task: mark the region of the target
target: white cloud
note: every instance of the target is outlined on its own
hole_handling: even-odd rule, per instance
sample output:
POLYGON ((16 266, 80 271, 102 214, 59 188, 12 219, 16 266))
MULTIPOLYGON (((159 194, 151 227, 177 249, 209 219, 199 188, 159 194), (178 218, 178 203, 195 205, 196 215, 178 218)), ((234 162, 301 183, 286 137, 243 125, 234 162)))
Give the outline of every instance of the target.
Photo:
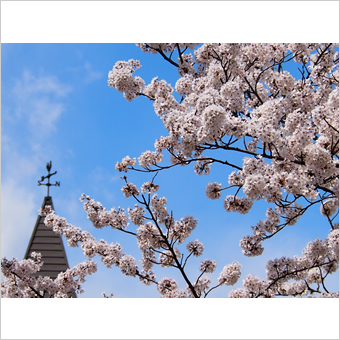
MULTIPOLYGON (((2 163, 1 167, 2 173, 2 183, 12 180, 17 182, 18 184, 27 186, 32 176, 36 176, 38 172, 38 168, 42 161, 45 161, 44 156, 41 151, 41 146, 36 148, 37 144, 33 144, 27 145, 31 148, 27 154, 27 150, 23 151, 20 146, 21 144, 17 142, 16 137, 12 137, 7 135, 2 135, 2 163)), ((23 142, 25 143, 25 139, 23 142)))
POLYGON ((102 78, 103 75, 102 72, 93 71, 92 66, 87 60, 84 65, 84 68, 86 72, 85 83, 87 83, 87 84, 91 82, 99 79, 102 78))
POLYGON ((25 253, 38 213, 37 211, 41 204, 37 202, 36 197, 28 187, 21 186, 21 185, 13 180, 10 180, 1 185, 1 257, 5 257, 10 258, 15 257, 19 259, 22 259, 25 253))
POLYGON ((41 130, 39 131, 46 130, 45 132, 51 131, 56 129, 55 124, 58 119, 64 110, 64 105, 61 103, 53 103, 47 98, 40 98, 42 99, 31 100, 30 105, 32 109, 29 119, 30 124, 34 127, 37 127, 41 130))
POLYGON ((26 70, 23 73, 21 81, 17 81, 17 82, 13 90, 13 92, 19 96, 24 97, 36 95, 50 94, 57 97, 63 97, 67 95, 71 90, 70 86, 65 86, 67 85, 61 83, 56 76, 47 76, 35 77, 30 71, 26 70))
POLYGON ((56 129, 56 123, 65 109, 63 101, 72 88, 62 83, 54 76, 36 76, 26 70, 22 75, 21 79, 16 81, 14 87, 8 91, 12 94, 10 100, 5 103, 6 111, 3 124, 2 146, 1 183, 1 255, 11 258, 12 256, 22 259, 26 250, 38 213, 38 209, 42 202, 41 190, 37 190, 37 181, 41 175, 41 165, 46 163, 44 151, 48 142, 44 137, 52 129, 56 129))
POLYGON ((60 82, 56 76, 34 76, 31 72, 26 70, 22 73, 22 78, 16 82, 12 90, 13 104, 16 119, 27 119, 30 127, 34 129, 38 128, 41 135, 41 132, 44 136, 51 130, 56 130, 55 126, 58 119, 65 110, 65 106, 61 99, 67 96, 72 91, 71 87, 60 82))
POLYGON ((77 50, 77 55, 79 60, 79 66, 75 67, 68 67, 66 71, 74 73, 78 77, 80 76, 83 83, 84 84, 86 85, 92 82, 102 78, 104 76, 103 72, 93 70, 93 68, 92 64, 88 61, 83 61, 83 56, 81 52, 77 50), (80 63, 81 61, 82 63, 81 65, 80 63))

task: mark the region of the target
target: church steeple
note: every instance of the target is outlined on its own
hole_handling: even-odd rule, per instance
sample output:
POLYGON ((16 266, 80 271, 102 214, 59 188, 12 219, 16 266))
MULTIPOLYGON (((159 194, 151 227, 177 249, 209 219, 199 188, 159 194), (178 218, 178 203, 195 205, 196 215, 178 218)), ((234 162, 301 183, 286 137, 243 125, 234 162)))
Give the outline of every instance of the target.
MULTIPOLYGON (((43 276, 48 276, 52 279, 55 279, 61 271, 68 270, 69 266, 63 242, 62 238, 59 234, 54 233, 52 229, 45 226, 44 222, 45 216, 38 216, 25 254, 24 259, 28 259, 33 251, 41 254, 44 263, 40 271, 35 274, 34 277, 43 276)), ((52 165, 50 161, 46 167, 48 171, 48 176, 42 176, 40 181, 38 181, 38 185, 47 185, 47 196, 45 196, 41 207, 44 208, 48 205, 54 210, 52 198, 49 194, 49 186, 60 186, 60 182, 56 182, 56 184, 50 184, 50 177, 58 172, 50 173, 52 165), (40 183, 48 177, 48 184, 40 183)), ((75 293, 71 293, 72 297, 77 297, 75 293)))

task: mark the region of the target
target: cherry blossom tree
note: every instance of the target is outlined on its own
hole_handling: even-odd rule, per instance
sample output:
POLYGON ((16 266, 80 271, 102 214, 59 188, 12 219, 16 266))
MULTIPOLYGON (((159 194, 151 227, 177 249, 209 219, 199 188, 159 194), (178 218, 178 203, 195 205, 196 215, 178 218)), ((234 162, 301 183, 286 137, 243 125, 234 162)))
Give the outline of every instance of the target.
POLYGON ((108 85, 122 93, 129 102, 143 95, 152 102, 155 113, 160 117, 168 134, 155 140, 154 151, 146 150, 137 158, 124 157, 116 166, 116 170, 123 173, 122 195, 135 199, 135 207, 126 209, 114 207, 109 211, 99 202, 84 194, 80 197, 88 218, 95 228, 111 227, 135 238, 142 255, 139 266, 131 255, 123 253, 122 245, 95 239, 89 232, 73 226, 64 218, 58 216, 48 207, 39 213, 46 215, 45 224, 59 234, 64 236, 71 247, 80 246, 84 254, 89 260, 68 271, 53 281, 46 278, 32 279, 31 274, 39 270, 41 259, 36 253, 31 261, 2 260, 2 271, 6 278, 1 287, 3 296, 14 297, 42 296, 47 292, 58 297, 66 297, 70 288, 80 292, 85 275, 93 273, 96 268, 92 258, 98 254, 106 267, 118 266, 124 275, 136 277, 145 285, 155 285, 162 298, 207 297, 212 290, 224 285, 234 286, 241 275, 241 265, 237 261, 221 266, 218 280, 213 284, 208 275, 218 269, 216 261, 209 259, 202 260, 196 278, 189 277, 186 270, 192 256, 200 257, 204 250, 203 242, 188 239, 198 222, 192 215, 176 219, 173 212, 167 208, 167 198, 158 196, 159 186, 156 182, 156 175, 175 167, 192 165, 197 175, 208 175, 215 163, 224 165, 229 172, 228 183, 208 182, 206 188, 206 196, 213 200, 221 199, 224 190, 223 207, 227 214, 233 213, 248 214, 256 200, 265 200, 268 204, 264 220, 254 222, 251 233, 239 240, 243 254, 248 257, 260 256, 263 252, 265 241, 297 222, 302 215, 308 214, 311 207, 318 206, 330 231, 325 239, 311 240, 302 251, 301 256, 279 258, 267 262, 265 279, 250 274, 243 279, 242 288, 235 288, 228 295, 232 298, 246 298, 292 296, 338 297, 338 292, 330 292, 326 285, 326 277, 338 270, 339 260, 339 62, 338 45, 333 43, 311 44, 238 44, 145 43, 136 45, 144 52, 158 55, 176 68, 179 76, 174 88, 167 82, 156 77, 148 84, 140 77, 134 75, 141 66, 138 60, 118 61, 108 75, 108 85), (186 285, 182 287, 171 277, 156 278, 153 266, 174 267, 179 271, 186 285), (132 171, 144 172, 154 176, 139 188, 128 180, 127 173, 132 171), (297 80, 287 69, 293 62, 301 73, 297 80), (229 154, 239 154, 244 158, 238 162, 230 160, 229 154), (60 284, 64 275, 69 276, 70 285, 60 284), (186 252, 180 251, 178 245, 186 243, 186 252), (163 160, 168 155, 169 163, 163 160))

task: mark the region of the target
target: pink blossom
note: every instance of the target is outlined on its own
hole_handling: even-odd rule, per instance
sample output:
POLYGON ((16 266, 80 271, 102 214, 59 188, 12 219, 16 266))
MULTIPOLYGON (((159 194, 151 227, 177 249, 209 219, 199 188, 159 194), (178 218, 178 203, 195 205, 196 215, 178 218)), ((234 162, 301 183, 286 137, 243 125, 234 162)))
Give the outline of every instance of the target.
POLYGON ((236 261, 231 264, 224 266, 224 267, 218 278, 218 283, 222 285, 222 284, 229 285, 233 285, 237 282, 241 275, 241 270, 240 272, 241 265, 236 262, 236 261))

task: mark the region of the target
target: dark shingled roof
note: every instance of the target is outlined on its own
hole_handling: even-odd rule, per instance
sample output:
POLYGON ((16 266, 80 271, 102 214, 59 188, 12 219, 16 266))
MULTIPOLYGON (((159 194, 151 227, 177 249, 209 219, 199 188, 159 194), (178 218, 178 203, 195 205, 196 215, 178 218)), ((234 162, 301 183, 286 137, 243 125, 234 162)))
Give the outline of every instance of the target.
MULTIPOLYGON (((51 228, 45 227, 44 222, 45 216, 38 216, 34 229, 25 254, 24 259, 28 259, 33 251, 41 254, 42 256, 43 265, 40 271, 34 274, 35 277, 42 276, 48 276, 52 279, 55 279, 61 271, 68 270, 69 266, 63 242, 62 237, 54 232, 51 228)), ((51 196, 45 196, 43 202, 42 207, 43 209, 47 205, 51 206, 54 211, 54 208, 51 196)), ((70 297, 77 298, 76 294, 73 292, 70 297)))

